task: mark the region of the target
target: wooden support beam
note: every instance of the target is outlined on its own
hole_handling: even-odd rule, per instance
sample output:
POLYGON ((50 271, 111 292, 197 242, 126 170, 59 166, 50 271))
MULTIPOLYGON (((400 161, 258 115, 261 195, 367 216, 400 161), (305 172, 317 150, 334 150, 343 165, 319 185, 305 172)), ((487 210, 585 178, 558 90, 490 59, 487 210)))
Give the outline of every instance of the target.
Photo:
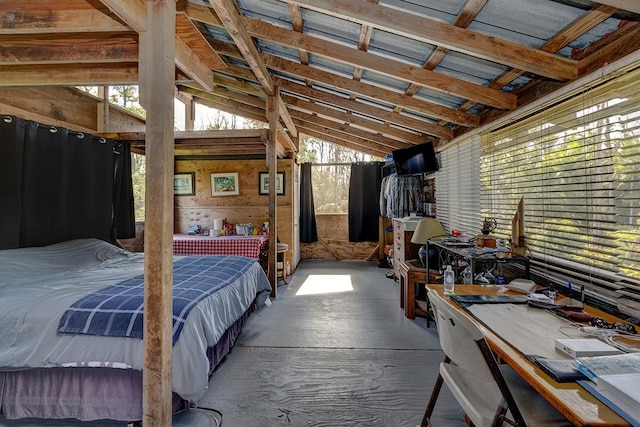
POLYGON ((353 2, 349 0, 290 0, 293 2, 307 8, 351 21, 369 25, 382 30, 477 57, 496 62, 544 76, 563 81, 574 79, 578 76, 577 61, 512 42, 465 29, 414 14, 364 1, 353 2))
POLYGON ((293 137, 297 137, 297 131, 290 115, 287 109, 285 104, 283 103, 281 98, 279 98, 280 106, 279 104, 280 117, 285 124, 288 130, 293 137))
POLYGON ((294 153, 297 153, 298 149, 291 137, 288 133, 286 128, 280 123, 278 123, 277 126, 279 140, 284 140, 286 144, 282 144, 288 147, 288 151, 290 151, 294 153))
POLYGON ((174 109, 173 90, 167 90, 175 86, 175 0, 146 0, 146 31, 142 37, 140 57, 144 63, 140 77, 140 83, 146 94, 144 106, 146 110, 146 160, 147 164, 146 185, 145 253, 144 328, 143 404, 143 425, 158 427, 170 427, 172 423, 172 321, 173 265, 172 239, 174 218, 173 199, 174 145, 174 109))
POLYGON ((218 16, 242 53, 245 59, 255 74, 267 94, 273 95, 275 92, 275 85, 267 69, 262 61, 259 53, 251 37, 247 32, 242 22, 242 18, 235 6, 233 0, 209 0, 209 3, 212 5, 218 16))
MULTIPOLYGON (((267 97, 267 118, 269 123, 266 156, 266 161, 268 169, 269 183, 275 183, 277 178, 277 162, 276 151, 277 125, 279 121, 279 107, 281 103, 279 89, 278 87, 274 87, 274 93, 267 97)), ((268 198, 269 226, 269 247, 268 264, 269 280, 272 285, 271 297, 277 298, 277 235, 278 231, 277 226, 277 197, 275 185, 270 185, 268 198)))

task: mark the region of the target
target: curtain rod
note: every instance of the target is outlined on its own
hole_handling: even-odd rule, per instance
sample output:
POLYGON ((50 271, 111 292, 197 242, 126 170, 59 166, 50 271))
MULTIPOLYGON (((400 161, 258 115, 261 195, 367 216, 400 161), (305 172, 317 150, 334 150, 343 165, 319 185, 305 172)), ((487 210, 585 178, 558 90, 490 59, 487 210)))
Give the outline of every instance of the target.
POLYGON ((366 163, 383 163, 379 161, 373 161, 369 162, 365 161, 358 161, 356 162, 344 162, 340 163, 336 162, 330 163, 318 163, 308 162, 313 166, 349 166, 353 164, 366 163))

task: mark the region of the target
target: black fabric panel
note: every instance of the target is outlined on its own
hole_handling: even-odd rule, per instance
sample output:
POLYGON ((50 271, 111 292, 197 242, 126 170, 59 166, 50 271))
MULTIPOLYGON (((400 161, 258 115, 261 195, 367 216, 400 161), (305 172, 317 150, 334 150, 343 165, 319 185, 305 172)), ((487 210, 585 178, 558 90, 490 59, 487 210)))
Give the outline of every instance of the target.
POLYGON ((116 232, 119 238, 135 237, 135 225, 130 150, 128 144, 120 145, 114 150, 114 141, 8 116, 0 117, 0 140, 4 152, 0 159, 0 249, 41 246, 79 238, 95 238, 115 242, 116 232), (114 204, 114 195, 118 202, 114 204))
POLYGON ((377 242, 379 238, 380 194, 382 175, 382 166, 385 164, 381 162, 369 162, 367 163, 355 163, 351 165, 351 169, 349 193, 349 211, 348 215, 349 227, 349 242, 359 242, 370 241, 377 242))
POLYGON ((72 220, 69 231, 69 239, 90 238, 97 238, 110 242, 112 232, 113 178, 114 163, 113 156, 113 141, 84 134, 69 133, 66 146, 72 167, 66 171, 59 171, 63 175, 70 174, 68 182, 72 185, 68 190, 70 197, 68 198, 67 213, 72 220))
POLYGON ((299 220, 300 230, 300 241, 304 243, 314 242, 318 240, 313 196, 311 170, 311 163, 303 163, 301 166, 300 191, 300 216, 299 220))
POLYGON ((117 239, 126 239, 135 237, 135 212, 132 176, 131 151, 129 143, 123 143, 115 142, 114 156, 115 168, 113 201, 114 213, 114 237, 117 239))
POLYGON ((71 186, 71 174, 62 172, 70 170, 74 166, 66 152, 68 129, 35 124, 35 126, 28 126, 25 133, 23 167, 23 211, 20 229, 20 247, 42 246, 66 240, 70 236, 71 220, 68 211, 71 186))
POLYGON ((19 247, 20 239, 19 233, 22 209, 22 199, 21 195, 24 135, 26 124, 26 120, 12 116, 1 116, 0 121, 0 145, 2 149, 2 155, 0 155, 0 203, 1 207, 0 212, 0 249, 10 249, 19 247))

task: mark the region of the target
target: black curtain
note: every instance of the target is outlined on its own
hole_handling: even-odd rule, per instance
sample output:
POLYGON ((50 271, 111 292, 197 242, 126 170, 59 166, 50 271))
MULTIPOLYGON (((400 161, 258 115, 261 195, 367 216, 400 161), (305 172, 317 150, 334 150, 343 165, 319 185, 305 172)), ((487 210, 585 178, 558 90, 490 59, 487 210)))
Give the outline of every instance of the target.
POLYGON ((2 116, 0 120, 0 145, 2 149, 2 155, 0 155, 0 249, 19 248, 20 235, 19 235, 22 206, 21 182, 22 178, 23 152, 24 136, 27 123, 24 119, 16 118, 12 116, 2 116))
POLYGON ((114 239, 126 239, 135 237, 135 209, 133 191, 133 186, 130 144, 126 143, 115 142, 114 151, 115 185, 114 184, 113 206, 114 219, 113 236, 114 239))
POLYGON ((311 163, 302 163, 301 168, 300 193, 300 216, 299 220, 300 230, 300 241, 304 243, 314 242, 318 240, 313 196, 311 172, 311 163))
POLYGON ((351 171, 349 193, 349 211, 348 215, 349 225, 349 242, 378 241, 379 237, 380 195, 383 162, 367 162, 365 163, 353 163, 351 166, 351 171))
POLYGON ((115 243, 115 237, 122 238, 135 236, 135 227, 132 233, 114 234, 118 220, 133 225, 133 207, 127 212, 114 202, 114 197, 134 197, 131 182, 130 160, 119 156, 131 156, 128 150, 114 151, 114 141, 11 117, 15 126, 21 127, 24 122, 24 131, 2 132, 3 147, 12 147, 11 160, 3 156, 0 162, 0 170, 4 170, 8 161, 22 161, 13 166, 22 172, 9 177, 7 173, 0 174, 3 204, 0 209, 2 217, 15 213, 15 219, 8 224, 4 222, 0 225, 0 248, 8 248, 42 246, 67 240, 82 238, 96 238, 115 243), (7 200, 12 201, 5 206, 5 188, 7 200), (116 165, 122 165, 119 171, 116 165))

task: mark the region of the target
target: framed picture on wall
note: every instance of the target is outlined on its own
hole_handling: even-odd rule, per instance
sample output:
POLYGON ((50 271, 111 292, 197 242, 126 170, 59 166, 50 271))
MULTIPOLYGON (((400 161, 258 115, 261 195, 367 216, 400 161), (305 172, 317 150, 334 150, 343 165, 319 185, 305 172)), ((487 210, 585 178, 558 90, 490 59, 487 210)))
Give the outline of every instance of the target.
MULTIPOLYGON (((259 172, 259 195, 269 195, 269 176, 268 172, 259 172)), ((276 175, 276 195, 285 195, 285 172, 278 172, 276 175)))
POLYGON ((188 173, 180 173, 174 175, 174 195, 195 195, 195 172, 190 172, 188 173))
POLYGON ((239 195, 239 188, 238 173, 216 173, 211 175, 211 180, 212 196, 222 196, 239 195))

